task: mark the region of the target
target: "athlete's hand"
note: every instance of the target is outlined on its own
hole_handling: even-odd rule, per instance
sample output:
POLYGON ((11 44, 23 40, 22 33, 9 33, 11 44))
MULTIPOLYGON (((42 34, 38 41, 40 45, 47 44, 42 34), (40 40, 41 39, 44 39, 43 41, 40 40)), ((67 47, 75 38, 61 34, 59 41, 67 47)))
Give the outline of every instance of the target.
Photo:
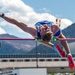
POLYGON ((56 22, 59 22, 57 21, 61 22, 61 19, 60 18, 56 18, 56 22))
POLYGON ((56 19, 56 23, 60 28, 61 20, 60 18, 59 18, 56 19))
POLYGON ((4 13, 0 13, 0 17, 4 18, 2 17, 4 17, 4 13))

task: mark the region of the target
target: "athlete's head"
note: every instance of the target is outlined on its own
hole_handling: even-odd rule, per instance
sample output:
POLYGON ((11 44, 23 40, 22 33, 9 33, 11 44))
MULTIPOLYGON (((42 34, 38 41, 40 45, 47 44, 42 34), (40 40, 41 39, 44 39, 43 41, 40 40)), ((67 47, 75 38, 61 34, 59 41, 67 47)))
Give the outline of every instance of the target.
POLYGON ((48 42, 51 40, 53 34, 50 29, 49 26, 45 24, 44 26, 43 24, 40 28, 40 34, 42 38, 43 41, 48 42))
POLYGON ((52 32, 48 32, 42 36, 42 40, 46 42, 50 42, 50 41, 52 38, 52 32))

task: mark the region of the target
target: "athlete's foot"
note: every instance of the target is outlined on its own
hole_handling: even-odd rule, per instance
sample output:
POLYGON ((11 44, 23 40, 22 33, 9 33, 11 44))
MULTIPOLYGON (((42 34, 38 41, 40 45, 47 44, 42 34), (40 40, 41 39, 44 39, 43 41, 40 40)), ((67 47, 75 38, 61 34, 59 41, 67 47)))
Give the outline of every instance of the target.
POLYGON ((61 50, 60 46, 57 44, 56 47, 61 57, 66 57, 65 51, 61 50))
POLYGON ((73 62, 72 55, 70 54, 68 54, 67 57, 69 63, 69 67, 70 69, 74 69, 75 65, 74 64, 74 60, 73 62))

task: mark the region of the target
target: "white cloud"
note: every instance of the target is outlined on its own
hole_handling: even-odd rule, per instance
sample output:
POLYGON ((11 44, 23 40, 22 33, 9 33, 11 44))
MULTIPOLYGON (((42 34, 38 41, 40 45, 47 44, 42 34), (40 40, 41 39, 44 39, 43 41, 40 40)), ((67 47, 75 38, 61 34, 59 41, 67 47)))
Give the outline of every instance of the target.
POLYGON ((0 27, 0 34, 6 34, 5 30, 0 27))
POLYGON ((71 25, 73 22, 67 19, 61 19, 61 27, 59 28, 63 29, 71 25))
POLYGON ((46 12, 48 12, 50 11, 46 8, 44 8, 42 9, 46 12))
MULTIPOLYGON (((54 22, 55 22, 56 17, 51 14, 47 13, 39 13, 35 12, 33 8, 29 6, 22 2, 22 0, 0 0, 0 12, 5 12, 6 15, 16 19, 25 23, 29 25, 33 25, 38 21, 46 19, 44 20, 50 20, 54 22)), ((66 19, 62 19, 61 29, 62 28, 63 29, 72 23, 71 21, 66 19)), ((1 24, 0 26, 4 26, 3 27, 7 25, 8 27, 10 24, 11 28, 15 28, 15 25, 11 25, 11 24, 3 20, 2 19, 1 24)), ((19 34, 19 32, 23 33, 25 32, 21 32, 23 31, 18 28, 16 28, 16 30, 19 34)), ((46 11, 48 10, 44 8, 45 12, 46 11)), ((9 31, 11 30, 9 29, 8 29, 9 31)), ((15 32, 14 33, 16 36, 15 32)), ((12 35, 12 32, 11 33, 12 35)))

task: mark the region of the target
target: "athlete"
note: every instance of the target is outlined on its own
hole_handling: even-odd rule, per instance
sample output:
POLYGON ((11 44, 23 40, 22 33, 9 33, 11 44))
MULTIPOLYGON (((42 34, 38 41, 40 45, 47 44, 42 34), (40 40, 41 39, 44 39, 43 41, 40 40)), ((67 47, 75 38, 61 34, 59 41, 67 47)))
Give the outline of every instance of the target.
POLYGON ((61 50, 60 46, 58 45, 59 44, 55 45, 52 43, 51 42, 52 37, 63 38, 63 39, 67 38, 65 37, 60 29, 60 25, 61 21, 58 17, 56 20, 56 24, 53 23, 53 22, 45 20, 38 22, 33 26, 29 26, 26 24, 22 22, 16 20, 7 16, 3 13, 1 13, 0 16, 2 18, 8 22, 13 24, 14 25, 18 26, 20 28, 24 31, 32 35, 34 39, 35 38, 36 39, 37 38, 41 39, 40 42, 45 45, 52 48, 54 50, 59 53, 61 57, 67 57, 69 64, 70 69, 74 69, 74 61, 73 61, 69 46, 66 40, 61 41, 63 40, 59 40, 59 41, 61 44, 65 49, 65 51, 61 50), (66 54, 65 52, 66 50, 66 54))

